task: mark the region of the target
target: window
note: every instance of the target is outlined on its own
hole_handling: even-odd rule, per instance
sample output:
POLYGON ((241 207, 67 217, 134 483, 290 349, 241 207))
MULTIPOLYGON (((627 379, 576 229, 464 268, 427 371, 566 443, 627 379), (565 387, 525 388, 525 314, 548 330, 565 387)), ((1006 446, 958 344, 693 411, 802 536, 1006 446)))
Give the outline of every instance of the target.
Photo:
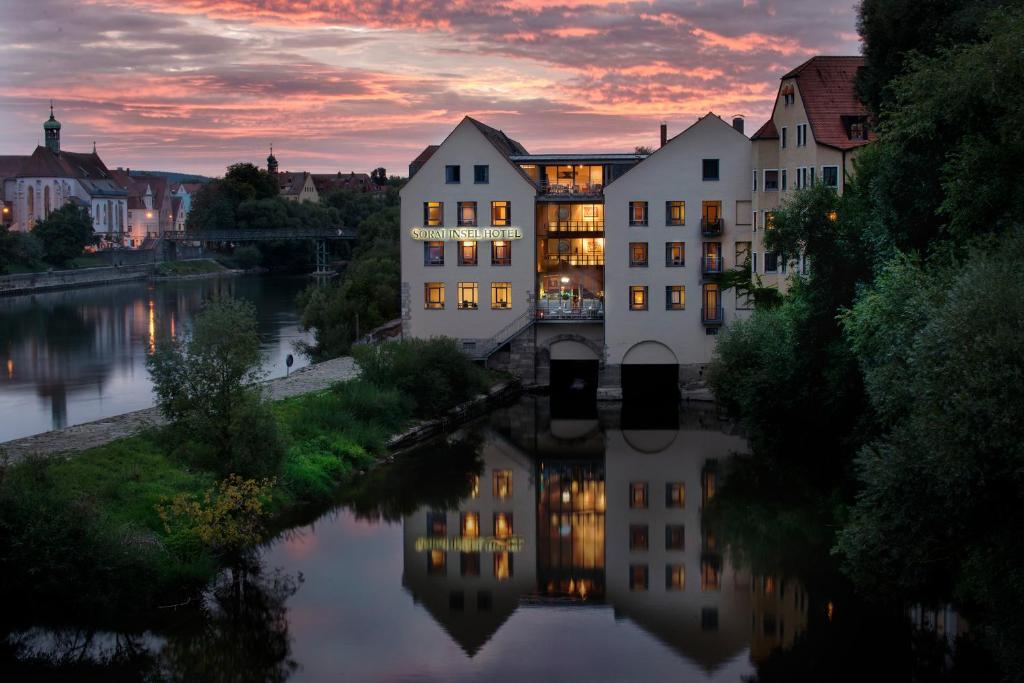
POLYGON ((445 538, 447 535, 447 517, 445 512, 427 512, 427 532, 428 536, 436 538, 445 538))
MULTIPOLYGON (((51 209, 50 189, 49 185, 45 186, 43 191, 44 219, 49 217, 51 209)), ((111 204, 109 200, 107 203, 107 208, 108 212, 111 204)))
POLYGON ((822 183, 829 187, 838 188, 838 166, 822 166, 822 183))
POLYGON ((670 564, 666 566, 666 584, 665 586, 667 591, 682 591, 685 587, 685 567, 681 564, 670 564))
POLYGON ((494 498, 504 500, 512 497, 512 474, 511 470, 494 470, 492 476, 492 494, 494 498))
POLYGON ((756 192, 758 187, 758 171, 756 168, 752 170, 752 192, 756 192))
POLYGON ((867 128, 865 122, 855 122, 850 124, 850 133, 849 138, 852 140, 867 140, 867 128))
POLYGON ((644 226, 648 225, 648 205, 646 201, 631 201, 629 204, 629 225, 634 226, 644 226))
POLYGON ((512 286, 510 282, 491 282, 491 309, 511 309, 512 286))
POLYGON ((478 262, 477 249, 477 241, 463 241, 458 243, 458 265, 463 266, 476 266, 478 262))
POLYGON ((647 267, 648 263, 648 246, 646 242, 630 242, 629 247, 630 260, 629 263, 630 267, 647 267))
POLYGON ((428 554, 427 561, 428 564, 427 569, 429 576, 446 576, 446 553, 442 550, 434 549, 428 554))
POLYGON ((723 322, 723 311, 721 303, 719 285, 715 283, 707 283, 703 285, 703 291, 702 320, 707 323, 719 323, 723 322))
POLYGON ((812 186, 814 185, 816 179, 815 176, 816 171, 815 167, 809 167, 809 185, 812 186))
POLYGON ((685 224, 685 202, 680 200, 671 200, 666 202, 666 225, 671 226, 680 226, 685 224))
POLYGON ((798 124, 796 128, 797 130, 797 147, 807 146, 807 136, 808 128, 806 123, 798 124))
POLYGON ((439 282, 427 282, 425 285, 425 309, 443 309, 445 296, 444 293, 444 284, 439 282))
POLYGON ((495 579, 499 581, 507 581, 513 576, 513 564, 511 552, 506 551, 498 551, 494 553, 494 566, 493 570, 495 579))
POLYGON ((461 514, 460 523, 460 536, 467 538, 478 538, 480 535, 480 522, 479 513, 475 512, 465 512, 461 514))
POLYGON ((445 170, 446 184, 459 184, 461 181, 461 167, 457 165, 446 165, 445 170))
POLYGON ((480 575, 480 552, 462 552, 460 555, 460 575, 464 577, 475 577, 480 575))
POLYGON ((703 273, 719 273, 723 271, 724 265, 721 250, 721 244, 713 242, 705 242, 703 245, 703 273))
POLYGON ((668 285, 666 288, 666 310, 683 310, 685 307, 685 289, 683 285, 668 285))
POLYGON ((497 240, 492 242, 491 259, 491 264, 495 266, 507 266, 511 265, 511 243, 508 241, 497 240))
POLYGON ((774 229, 774 211, 768 211, 766 210, 764 214, 764 229, 767 231, 774 229))
POLYGON ((648 566, 636 564, 630 566, 630 591, 648 591, 648 566))
POLYGON ((666 525, 665 530, 665 550, 681 551, 684 550, 685 538, 684 525, 666 525))
POLYGON ((685 242, 667 242, 665 246, 665 264, 669 267, 681 267, 685 266, 685 242))
POLYGON ((721 587, 721 559, 710 557, 701 560, 701 591, 718 591, 721 587))
POLYGON ((477 226, 477 202, 457 202, 458 214, 458 226, 477 226))
POLYGON ((423 243, 424 249, 424 265, 429 266, 444 266, 444 241, 429 241, 423 243))
POLYGON ((474 184, 489 184, 489 165, 474 165, 474 184))
MULTIPOLYGON (((31 218, 35 218, 35 199, 34 188, 30 186, 27 191, 27 206, 28 214, 31 218)), ((99 214, 99 209, 97 206, 97 218, 99 214)))
POLYGON ((787 170, 782 168, 781 172, 781 183, 780 187, 781 191, 787 191, 788 187, 787 186, 787 170))
POLYGON ((630 551, 644 551, 648 550, 649 544, 648 529, 648 525, 644 524, 631 524, 629 528, 630 537, 629 538, 629 547, 630 551))
POLYGON ((508 512, 495 512, 493 520, 494 524, 494 536, 497 538, 509 538, 512 534, 512 513, 508 512))
POLYGON ((751 272, 755 274, 758 273, 758 256, 757 252, 752 252, 751 259, 751 272))
POLYGON ((458 282, 458 295, 457 308, 463 310, 474 310, 478 308, 478 283, 474 282, 458 282))
POLYGON ((668 482, 666 485, 666 508, 685 508, 685 485, 680 482, 668 482))
POLYGON ((630 482, 630 509, 646 509, 648 506, 648 484, 645 482, 630 482))
POLYGON ((424 202, 424 225, 428 227, 437 226, 442 226, 444 221, 443 208, 443 202, 424 202))
POLYGON ((779 254, 776 252, 766 252, 764 256, 764 273, 776 273, 779 269, 779 254))
POLYGON ((491 201, 491 225, 497 227, 506 227, 510 225, 510 201, 491 201))
POLYGON ((775 169, 765 169, 764 174, 764 191, 769 192, 774 191, 778 191, 779 185, 779 171, 775 169))
POLYGON ((631 310, 638 311, 647 310, 647 286, 630 286, 629 291, 629 309, 631 310))
POLYGON ((702 177, 704 181, 715 181, 719 180, 719 159, 702 159, 702 177))
POLYGON ((783 126, 780 131, 780 147, 784 149, 787 147, 787 135, 788 131, 787 127, 783 126))

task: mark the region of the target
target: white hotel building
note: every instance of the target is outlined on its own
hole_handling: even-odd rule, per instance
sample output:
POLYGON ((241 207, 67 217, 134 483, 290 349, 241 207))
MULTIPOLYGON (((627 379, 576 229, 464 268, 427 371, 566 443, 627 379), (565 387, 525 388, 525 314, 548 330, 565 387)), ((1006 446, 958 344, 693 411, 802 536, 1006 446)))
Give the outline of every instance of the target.
POLYGON ((744 263, 749 247, 751 146, 738 120, 735 127, 709 113, 683 132, 664 142, 653 154, 532 154, 506 135, 467 116, 417 170, 401 192, 403 333, 414 337, 451 336, 460 339, 467 353, 513 369, 533 381, 557 381, 563 374, 587 378, 588 385, 687 380, 698 376, 710 358, 719 327, 738 316, 734 293, 720 291, 708 276, 744 263))

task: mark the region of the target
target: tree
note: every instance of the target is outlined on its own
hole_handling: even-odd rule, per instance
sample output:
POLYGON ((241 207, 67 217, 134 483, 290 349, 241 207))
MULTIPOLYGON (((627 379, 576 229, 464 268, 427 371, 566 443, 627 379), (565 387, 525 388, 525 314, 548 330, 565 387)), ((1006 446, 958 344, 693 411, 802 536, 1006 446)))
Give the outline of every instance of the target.
POLYGON ((48 217, 35 225, 31 233, 42 244, 43 258, 47 263, 56 266, 65 266, 70 260, 81 256, 85 247, 97 244, 100 238, 94 232, 92 218, 86 208, 73 204, 66 204, 60 208, 52 211, 48 217))
POLYGON ((371 172, 370 176, 371 182, 378 186, 385 186, 388 182, 388 178, 385 167, 378 167, 371 172))
POLYGON ((649 155, 653 153, 653 148, 649 146, 636 146, 634 149, 634 154, 641 155, 649 155))
POLYGON ((260 343, 256 328, 255 308, 247 302, 226 298, 212 301, 196 316, 187 340, 163 338, 147 361, 159 407, 183 441, 184 455, 197 464, 221 473, 260 476, 275 473, 281 452, 273 415, 264 401, 256 382, 262 377, 260 343))
POLYGON ((255 199, 263 199, 279 196, 279 184, 277 178, 265 170, 261 169, 250 163, 237 163, 229 166, 223 179, 250 186, 253 190, 255 199))

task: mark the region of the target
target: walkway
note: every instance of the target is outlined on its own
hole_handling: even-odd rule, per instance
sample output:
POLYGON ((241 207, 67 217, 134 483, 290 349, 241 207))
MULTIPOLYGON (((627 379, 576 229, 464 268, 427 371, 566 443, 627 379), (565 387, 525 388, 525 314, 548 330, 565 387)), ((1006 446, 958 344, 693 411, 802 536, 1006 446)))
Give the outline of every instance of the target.
MULTIPOLYGON (((11 463, 15 463, 31 454, 49 455, 74 453, 106 444, 118 439, 134 435, 148 428, 165 424, 165 420, 160 414, 158 408, 154 407, 18 439, 0 444, 0 452, 6 451, 11 463)), ((343 357, 301 368, 285 378, 278 378, 267 382, 269 397, 274 400, 325 389, 335 382, 349 379, 358 375, 358 369, 351 357, 343 357)))

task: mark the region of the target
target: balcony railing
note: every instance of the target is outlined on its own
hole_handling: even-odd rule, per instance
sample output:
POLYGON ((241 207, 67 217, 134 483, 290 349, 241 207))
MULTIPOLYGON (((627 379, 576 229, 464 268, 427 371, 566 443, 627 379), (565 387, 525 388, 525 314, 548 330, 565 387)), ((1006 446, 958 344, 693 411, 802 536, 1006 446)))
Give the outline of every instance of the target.
POLYGON ((540 194, 544 195, 561 196, 600 196, 603 192, 603 184, 599 183, 584 183, 580 184, 570 183, 551 183, 546 180, 542 180, 538 183, 540 194))
POLYGON ((554 299, 552 300, 542 300, 537 302, 536 311, 536 319, 541 320, 551 320, 555 321, 568 320, 603 320, 603 301, 596 299, 573 300, 569 299, 560 300, 554 299))
POLYGON ((716 236, 721 234, 723 229, 723 222, 721 218, 715 219, 701 218, 701 232, 703 236, 716 236))
POLYGON ((702 273, 707 274, 715 274, 723 272, 723 260, 722 256, 714 255, 706 255, 702 257, 702 273))
POLYGON ((702 322, 706 325, 720 325, 724 323, 724 311, 722 306, 710 307, 704 306, 706 307, 702 307, 702 322))
POLYGON ((549 254, 544 259, 547 265, 552 266, 564 265, 575 266, 604 266, 604 255, 603 254, 549 254))
POLYGON ((545 227, 549 233, 579 233, 600 232, 604 231, 604 220, 568 220, 560 221, 548 221, 545 227))

